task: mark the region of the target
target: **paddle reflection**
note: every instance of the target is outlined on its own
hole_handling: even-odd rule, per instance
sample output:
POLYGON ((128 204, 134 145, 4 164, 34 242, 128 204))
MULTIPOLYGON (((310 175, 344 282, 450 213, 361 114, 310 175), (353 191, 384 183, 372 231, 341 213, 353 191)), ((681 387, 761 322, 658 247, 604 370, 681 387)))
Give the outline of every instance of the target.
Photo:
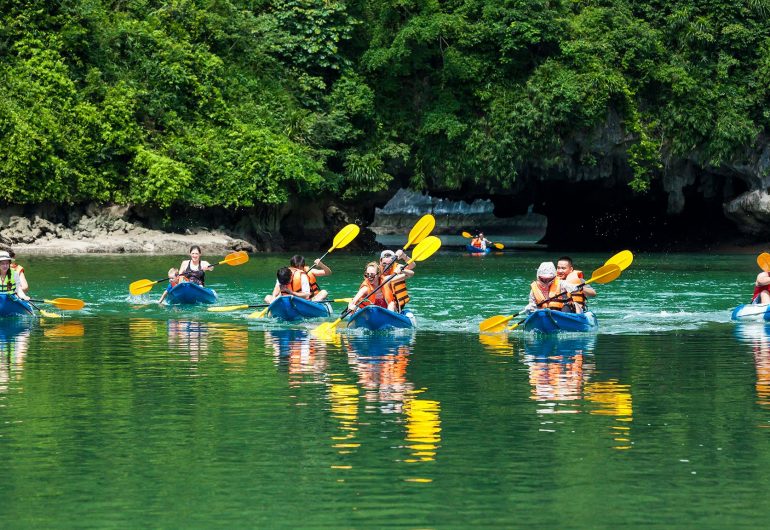
POLYGON ((43 325, 43 333, 45 337, 50 338, 64 339, 81 338, 85 335, 85 328, 83 323, 78 321, 69 321, 51 325, 43 325))
POLYGON ((512 356, 514 351, 508 333, 479 333, 479 341, 486 351, 495 355, 508 356, 512 356))
POLYGON ((276 365, 287 370, 289 374, 289 384, 291 388, 304 383, 320 381, 327 368, 326 343, 313 337, 305 329, 280 329, 264 331, 265 344, 268 348, 272 348, 276 365))
POLYGON ((529 380, 531 388, 531 399, 542 403, 538 413, 578 413, 583 391, 583 385, 595 368, 592 358, 596 337, 592 335, 576 337, 544 336, 532 335, 523 338, 524 352, 524 361, 529 369, 529 380))
POLYGON ((587 384, 585 388, 586 400, 595 405, 589 414, 611 416, 619 423, 611 426, 613 437, 616 444, 613 449, 623 450, 632 449, 630 425, 633 419, 633 413, 631 389, 630 385, 622 384, 617 379, 611 379, 606 381, 599 381, 587 384))
POLYGON ((21 380, 24 364, 29 346, 30 330, 34 322, 30 319, 2 319, 0 323, 0 393, 7 393, 12 382, 17 382, 21 380))

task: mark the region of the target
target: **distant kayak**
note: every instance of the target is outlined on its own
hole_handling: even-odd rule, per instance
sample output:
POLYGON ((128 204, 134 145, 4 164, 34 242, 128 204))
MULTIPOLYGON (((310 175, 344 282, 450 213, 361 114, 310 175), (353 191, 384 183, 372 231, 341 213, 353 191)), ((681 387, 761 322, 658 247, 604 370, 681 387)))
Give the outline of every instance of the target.
POLYGON ((400 313, 394 312, 384 308, 374 305, 369 305, 353 313, 346 327, 353 329, 358 328, 362 328, 375 331, 379 330, 396 329, 406 329, 415 327, 415 319, 413 313, 408 309, 400 313))
POLYGON ((294 296, 280 296, 273 301, 268 308, 268 312, 272 317, 287 321, 295 321, 304 319, 323 318, 327 317, 331 315, 331 305, 327 302, 315 302, 307 300, 294 296))
POLYGON ((598 324, 594 314, 590 312, 580 314, 568 313, 546 309, 534 311, 524 322, 523 326, 526 331, 535 331, 543 333, 555 333, 560 331, 567 332, 582 332, 593 331, 598 328, 598 324))
POLYGON ((486 247, 488 248, 484 249, 470 245, 466 245, 466 250, 471 253, 474 254, 487 254, 491 252, 491 247, 486 247))
POLYGON ((733 320, 756 321, 770 320, 770 304, 742 304, 735 308, 732 313, 731 317, 733 320))
POLYGON ((34 312, 32 306, 27 302, 18 298, 16 295, 2 293, 0 296, 0 317, 23 316, 34 316, 34 312))
POLYGON ((171 304, 208 304, 215 303, 217 299, 216 291, 191 282, 181 282, 175 286, 168 292, 166 300, 171 304))

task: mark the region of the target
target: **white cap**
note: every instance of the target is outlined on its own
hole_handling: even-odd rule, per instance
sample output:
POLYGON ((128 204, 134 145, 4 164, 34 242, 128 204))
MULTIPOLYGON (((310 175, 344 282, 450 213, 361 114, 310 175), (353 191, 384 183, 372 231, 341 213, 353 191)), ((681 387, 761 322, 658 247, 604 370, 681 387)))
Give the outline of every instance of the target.
POLYGON ((556 269, 555 265, 551 262, 542 262, 539 266, 537 270, 537 276, 544 278, 552 278, 556 276, 556 269))
POLYGON ((7 261, 11 262, 15 261, 15 259, 11 257, 9 253, 6 251, 0 251, 0 261, 7 261))
POLYGON ((395 253, 393 251, 389 250, 383 250, 380 255, 380 257, 381 259, 386 258, 391 258, 395 257, 395 253))

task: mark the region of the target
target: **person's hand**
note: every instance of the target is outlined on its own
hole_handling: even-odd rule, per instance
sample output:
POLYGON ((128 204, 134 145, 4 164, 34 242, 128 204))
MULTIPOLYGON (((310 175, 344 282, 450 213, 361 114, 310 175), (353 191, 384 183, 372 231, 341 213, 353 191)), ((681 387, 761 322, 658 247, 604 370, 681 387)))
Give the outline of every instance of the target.
POLYGON ((529 313, 534 312, 537 308, 535 304, 533 303, 529 303, 519 312, 522 313, 529 313))
POLYGON ((319 266, 321 262, 320 258, 315 260, 314 259, 313 266, 319 266))
POLYGON ((404 251, 402 249, 398 249, 395 253, 395 255, 396 259, 400 259, 404 257, 405 255, 404 251))

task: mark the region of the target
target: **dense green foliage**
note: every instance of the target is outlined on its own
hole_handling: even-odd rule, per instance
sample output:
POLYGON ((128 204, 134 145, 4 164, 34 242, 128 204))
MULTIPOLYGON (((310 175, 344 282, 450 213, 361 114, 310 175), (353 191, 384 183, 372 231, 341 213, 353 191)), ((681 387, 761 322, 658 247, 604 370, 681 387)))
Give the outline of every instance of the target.
POLYGON ((525 168, 558 172, 569 166, 590 165, 609 155, 626 161, 633 187, 641 191, 670 159, 688 157, 707 167, 740 158, 767 127, 770 72, 770 0, 683 0, 679 2, 620 0, 387 0, 348 2, 333 0, 0 0, 0 173, 3 177, 0 200, 18 203, 99 200, 159 205, 240 206, 284 203, 290 194, 336 193, 348 198, 388 187, 393 177, 406 178, 417 188, 503 190, 510 187, 525 168))

